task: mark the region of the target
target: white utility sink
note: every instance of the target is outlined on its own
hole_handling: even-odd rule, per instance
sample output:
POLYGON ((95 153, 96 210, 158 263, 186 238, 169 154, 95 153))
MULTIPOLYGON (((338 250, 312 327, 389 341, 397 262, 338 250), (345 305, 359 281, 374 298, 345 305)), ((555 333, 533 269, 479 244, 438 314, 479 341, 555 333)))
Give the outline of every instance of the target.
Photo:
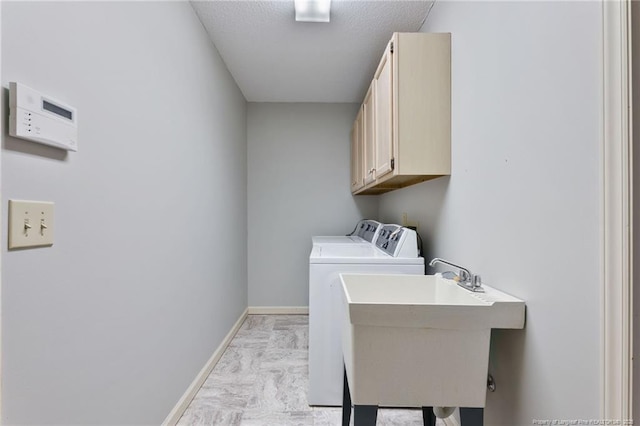
POLYGON ((485 285, 485 293, 473 293, 438 275, 397 275, 341 274, 344 296, 343 352, 353 405, 402 406, 412 407, 435 406, 483 407, 485 402, 491 328, 504 328, 519 329, 524 327, 525 305, 523 301, 485 285))

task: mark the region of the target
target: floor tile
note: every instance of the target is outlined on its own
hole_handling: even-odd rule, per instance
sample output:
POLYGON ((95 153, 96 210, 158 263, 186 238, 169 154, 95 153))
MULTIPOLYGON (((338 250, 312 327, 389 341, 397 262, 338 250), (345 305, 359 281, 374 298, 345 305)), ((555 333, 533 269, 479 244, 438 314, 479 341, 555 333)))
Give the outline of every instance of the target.
POLYGON ((248 315, 245 321, 241 326, 241 330, 246 331, 254 330, 259 331, 270 331, 273 329, 274 325, 279 318, 279 316, 271 315, 248 315))
POLYGON ((235 348, 266 349, 272 337, 273 331, 255 330, 240 330, 232 340, 229 345, 229 348, 235 348))
POLYGON ((260 371, 254 393, 246 406, 247 410, 258 410, 264 412, 291 412, 310 411, 311 409, 307 402, 308 376, 308 371, 306 366, 294 366, 290 367, 272 368, 260 371))
POLYGON ((377 425, 384 426, 423 426, 422 409, 378 409, 378 416, 377 425))
POLYGON ((314 421, 313 426, 334 426, 341 425, 342 417, 342 408, 324 407, 320 408, 314 407, 313 411, 314 421))
POLYGON ((199 407, 207 407, 210 409, 226 409, 231 410, 244 409, 255 391, 256 375, 249 375, 245 376, 231 375, 226 376, 220 375, 210 375, 201 388, 192 402, 192 405, 199 407))
POLYGON ((271 337, 268 346, 269 348, 290 349, 308 349, 308 326, 292 326, 287 329, 272 330, 271 337))
POLYGON ((314 426, 314 416, 311 411, 295 412, 278 412, 280 413, 266 412, 248 411, 243 414, 241 426, 314 426))
POLYGON ((212 371, 212 375, 230 375, 234 374, 238 375, 245 374, 255 374, 259 369, 265 354, 265 349, 261 349, 238 347, 229 347, 220 359, 212 371))
POLYGON ((282 315, 276 317, 273 328, 275 330, 280 330, 287 329, 293 326, 308 326, 308 315, 282 315))
POLYGON ((265 369, 281 367, 308 366, 308 351, 305 349, 298 350, 274 348, 266 348, 261 359, 260 368, 265 369))
POLYGON ((178 423, 177 426, 195 426, 214 425, 237 426, 241 425, 241 421, 243 413, 242 411, 214 410, 203 408, 199 409, 191 409, 187 410, 178 423))

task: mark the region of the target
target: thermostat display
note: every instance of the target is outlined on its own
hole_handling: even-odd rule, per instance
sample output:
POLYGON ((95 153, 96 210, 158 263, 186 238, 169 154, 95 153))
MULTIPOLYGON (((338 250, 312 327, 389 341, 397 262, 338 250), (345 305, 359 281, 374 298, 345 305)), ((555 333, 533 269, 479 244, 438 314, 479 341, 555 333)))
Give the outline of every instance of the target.
POLYGON ((72 107, 19 83, 10 82, 9 88, 10 94, 10 119, 9 134, 12 136, 77 152, 77 110, 72 107))

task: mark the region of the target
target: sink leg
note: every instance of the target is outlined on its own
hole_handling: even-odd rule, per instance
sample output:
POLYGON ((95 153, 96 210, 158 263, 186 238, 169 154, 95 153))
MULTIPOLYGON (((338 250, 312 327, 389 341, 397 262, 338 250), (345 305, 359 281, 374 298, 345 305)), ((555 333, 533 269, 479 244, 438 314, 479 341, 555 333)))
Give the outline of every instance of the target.
POLYGON ((354 405, 354 426, 375 426, 376 424, 378 407, 374 405, 354 405))
POLYGON ((483 426, 483 414, 484 408, 464 408, 460 407, 460 414, 461 426, 483 426))
POLYGON ((349 426, 350 419, 351 415, 351 400, 347 377, 346 368, 344 370, 343 397, 342 414, 342 426, 349 426))
POLYGON ((426 426, 435 426, 436 424, 436 417, 433 411, 433 407, 422 407, 423 421, 423 425, 426 426))

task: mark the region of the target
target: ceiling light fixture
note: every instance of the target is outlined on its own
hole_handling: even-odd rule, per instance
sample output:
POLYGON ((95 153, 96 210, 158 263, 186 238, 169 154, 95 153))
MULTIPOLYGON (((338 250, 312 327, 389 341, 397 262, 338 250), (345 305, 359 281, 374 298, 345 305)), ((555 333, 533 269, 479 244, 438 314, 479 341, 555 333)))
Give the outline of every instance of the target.
POLYGON ((295 20, 299 22, 330 22, 330 8, 331 0, 294 0, 295 16, 295 20))

